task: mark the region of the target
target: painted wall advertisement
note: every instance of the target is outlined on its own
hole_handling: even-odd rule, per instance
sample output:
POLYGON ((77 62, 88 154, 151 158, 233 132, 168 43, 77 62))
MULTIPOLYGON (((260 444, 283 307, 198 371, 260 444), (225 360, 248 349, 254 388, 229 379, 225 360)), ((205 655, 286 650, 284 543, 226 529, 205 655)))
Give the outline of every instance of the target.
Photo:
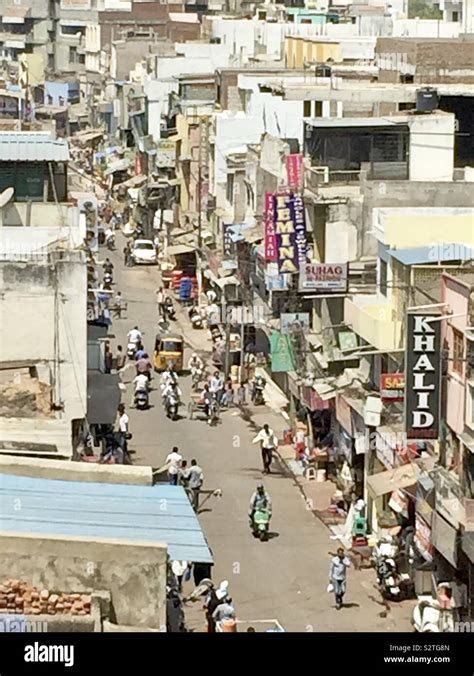
POLYGON ((347 291, 348 277, 348 267, 347 263, 341 264, 317 263, 305 263, 300 270, 299 288, 301 292, 309 290, 313 291, 336 292, 340 292, 344 293, 347 291))
POLYGON ((302 190, 303 186, 303 155, 299 153, 297 154, 289 154, 286 158, 286 164, 288 185, 291 189, 302 190))
POLYGON ((307 243, 304 204, 301 196, 294 193, 277 193, 273 195, 273 219, 275 232, 277 259, 279 272, 294 274, 306 263, 307 243))
POLYGON ((437 439, 439 435, 440 409, 441 341, 441 334, 440 323, 435 315, 408 313, 407 318, 407 334, 405 362, 406 366, 405 381, 406 385, 405 408, 405 426, 407 439, 437 439))

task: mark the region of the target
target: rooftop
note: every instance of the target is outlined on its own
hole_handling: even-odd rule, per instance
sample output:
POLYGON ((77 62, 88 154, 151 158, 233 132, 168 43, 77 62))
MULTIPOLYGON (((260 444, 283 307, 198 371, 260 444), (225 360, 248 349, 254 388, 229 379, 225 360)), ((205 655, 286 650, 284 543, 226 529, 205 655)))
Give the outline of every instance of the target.
POLYGON ((0 162, 15 161, 43 162, 47 161, 58 162, 69 161, 69 147, 67 141, 63 139, 54 138, 49 132, 23 132, 0 132, 0 162))
POLYGON ((24 533, 39 535, 82 537, 159 543, 166 544, 171 559, 207 563, 212 563, 213 559, 204 537, 198 520, 182 487, 166 485, 144 486, 41 479, 5 474, 0 476, 0 533, 24 533), (21 499, 22 510, 15 510, 15 501, 21 499))
POLYGON ((466 261, 474 259, 474 246, 465 244, 455 243, 450 244, 432 245, 412 248, 392 249, 387 251, 388 255, 405 265, 418 265, 435 263, 461 260, 466 261))

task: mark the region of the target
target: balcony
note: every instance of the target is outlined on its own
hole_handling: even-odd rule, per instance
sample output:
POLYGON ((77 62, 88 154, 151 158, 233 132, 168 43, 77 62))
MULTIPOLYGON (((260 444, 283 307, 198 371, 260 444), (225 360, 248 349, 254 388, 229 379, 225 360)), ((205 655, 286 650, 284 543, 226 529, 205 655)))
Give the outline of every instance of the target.
POLYGON ((344 309, 344 322, 365 341, 376 349, 386 352, 394 351, 401 348, 402 322, 397 320, 394 308, 390 302, 383 295, 359 295, 352 298, 346 298, 344 309))

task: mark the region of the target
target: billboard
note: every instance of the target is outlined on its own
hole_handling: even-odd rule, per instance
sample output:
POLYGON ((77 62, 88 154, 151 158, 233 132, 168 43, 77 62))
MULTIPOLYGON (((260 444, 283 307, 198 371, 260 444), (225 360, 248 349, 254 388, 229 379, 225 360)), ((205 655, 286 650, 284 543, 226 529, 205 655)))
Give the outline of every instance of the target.
POLYGON ((405 367, 405 426, 407 439, 437 439, 439 435, 440 416, 441 360, 441 330, 440 323, 435 315, 408 313, 407 320, 405 367))
POLYGON ((174 168, 176 160, 176 143, 174 140, 164 139, 160 139, 157 143, 157 150, 155 158, 155 162, 157 167, 162 168, 174 168))
POLYGON ((309 313, 283 313, 280 315, 281 331, 284 335, 290 335, 302 331, 307 333, 310 329, 310 317, 309 313))
POLYGON ((348 267, 347 263, 341 264, 317 263, 305 263, 300 270, 299 291, 343 292, 344 294, 347 290, 348 278, 348 267))
POLYGON ((288 185, 291 189, 298 190, 302 190, 303 186, 303 154, 289 154, 286 158, 286 164, 288 185))
POLYGON ((289 336, 284 335, 280 332, 274 331, 271 336, 270 340, 272 372, 287 372, 295 370, 295 364, 289 336))
POLYGON ((307 244, 304 205, 301 195, 285 192, 273 194, 273 219, 275 232, 278 268, 280 274, 285 273, 295 274, 306 262, 307 244))
POLYGON ((275 229, 273 203, 273 193, 267 191, 265 194, 264 219, 264 255, 266 261, 273 262, 277 260, 276 240, 275 229))
POLYGON ((380 394, 383 399, 389 399, 393 401, 404 400, 405 380, 405 373, 382 373, 380 376, 380 394))

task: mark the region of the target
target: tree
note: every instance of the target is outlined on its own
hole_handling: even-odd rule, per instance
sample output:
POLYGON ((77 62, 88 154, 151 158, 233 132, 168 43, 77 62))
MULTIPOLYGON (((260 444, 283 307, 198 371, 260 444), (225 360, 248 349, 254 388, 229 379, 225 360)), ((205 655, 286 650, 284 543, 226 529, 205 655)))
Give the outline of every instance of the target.
POLYGON ((408 18, 433 19, 442 19, 443 15, 438 6, 434 6, 425 0, 407 0, 408 8, 408 18))

